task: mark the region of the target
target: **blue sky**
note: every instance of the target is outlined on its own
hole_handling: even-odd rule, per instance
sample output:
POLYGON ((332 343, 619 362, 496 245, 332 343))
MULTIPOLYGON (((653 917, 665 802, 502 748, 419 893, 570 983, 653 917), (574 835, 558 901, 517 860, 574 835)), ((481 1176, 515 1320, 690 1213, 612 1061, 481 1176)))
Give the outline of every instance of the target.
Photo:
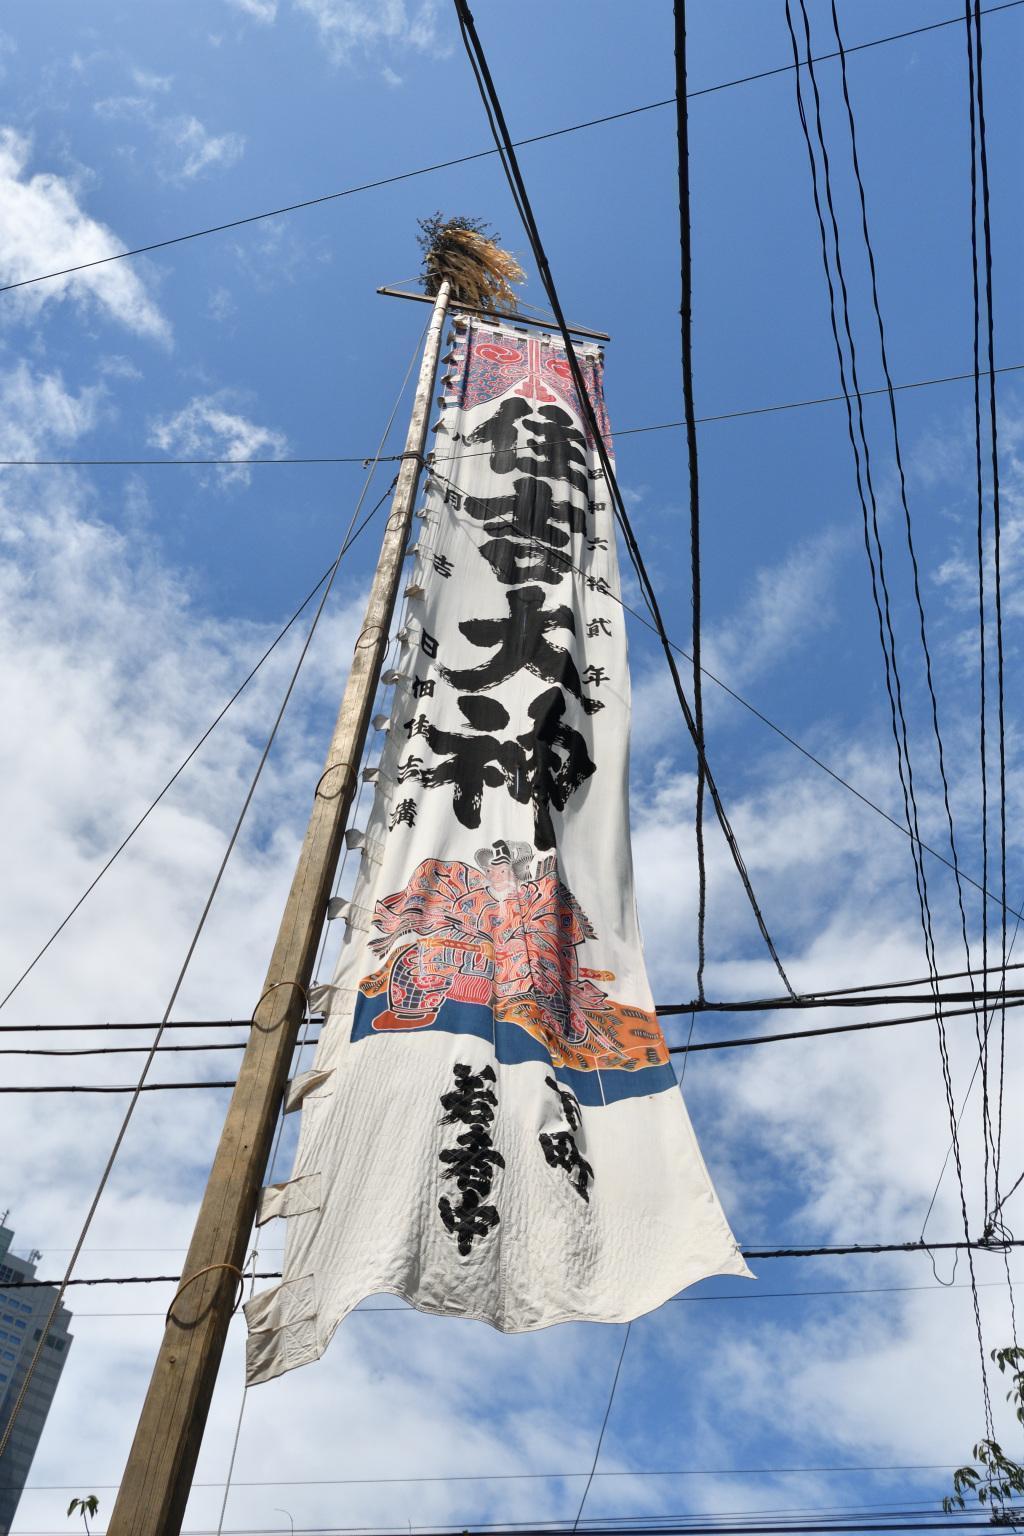
MULTIPOLYGON (((9 733, 0 754, 10 844, 1 972, 13 979, 334 555, 364 475, 359 465, 208 469, 0 470, 0 678, 9 733)), ((0 268, 3 282, 487 148, 488 134, 448 8, 342 0, 176 0, 148 6, 49 0, 3 13, 0 268)), ((437 209, 489 218, 531 272, 523 297, 542 300, 494 157, 0 297, 0 458, 371 454, 424 324, 421 309, 374 294, 417 273, 416 219, 437 209)), ((588 1516, 759 1510, 941 1497, 945 1472, 770 1475, 724 1470, 958 1463, 983 1429, 967 1289, 939 1289, 925 1257, 762 1263, 757 1288, 713 1281, 634 1327, 603 1449, 588 1516), (841 1288, 866 1294, 768 1298, 761 1293, 841 1288)), ((580 1480, 330 1487, 300 1480, 587 1470, 622 1340, 618 1329, 566 1328, 506 1341, 472 1324, 395 1313, 351 1317, 320 1364, 248 1395, 236 1473, 239 1485, 275 1476, 282 1486, 233 1488, 224 1529, 311 1524, 479 1523, 575 1515, 580 1480)), ((707 665, 897 817, 898 791, 843 407, 829 404, 700 428, 707 665)), ((745 1246, 917 1237, 949 1138, 933 1030, 927 1024, 846 1039, 695 1056, 686 1071, 686 1100, 729 1217, 745 1246)), ((697 407, 700 416, 834 394, 839 386, 791 73, 696 98, 691 105, 697 407)), ((709 753, 775 938, 801 988, 923 974, 907 842, 709 684, 709 753)), ((680 418, 675 118, 665 108, 523 149, 523 167, 567 314, 610 333, 606 387, 614 426, 641 427, 680 418)), ((966 372, 972 356, 964 31, 952 26, 850 56, 849 71, 895 382, 966 372)), ((7 1010, 8 1022, 158 1017, 296 652, 286 644, 7 1010)), ((256 994, 354 636, 375 544, 370 534, 352 552, 182 998, 183 1017, 245 1016, 256 994)), ((968 384, 901 393, 899 415, 962 857, 979 869, 972 394, 968 384)), ((478 5, 476 19, 517 138, 670 96, 673 87, 669 5, 478 5)), ((75 1349, 15 1529, 58 1530, 70 1495, 96 1489, 108 1514, 159 1333, 166 1286, 79 1292, 75 1349)), ((660 1001, 693 994, 693 765, 655 647, 634 625, 633 839, 649 969, 660 1001)), ((147 1096, 82 1262, 89 1273, 170 1273, 179 1263, 224 1105, 220 1093, 147 1096)), ((19 1243, 61 1268, 118 1121, 118 1101, 24 1099, 9 1109, 7 1194, 19 1243)), ((998 363, 1023 363, 1018 95, 1024 9, 985 19, 998 363)), ((618 440, 619 475, 673 635, 689 635, 684 436, 668 430, 618 440)), ((925 826, 936 846, 943 830, 884 400, 867 402, 925 826)), ((690 78, 694 89, 788 62, 782 0, 690 5, 690 78)), ((709 991, 762 996, 775 983, 717 838, 710 843, 709 991)), ((864 385, 881 383, 835 64, 820 68, 864 385)), ((1012 373, 1000 379, 1008 678, 1020 653, 1024 411, 1012 373)), ((847 45, 947 18, 957 7, 939 0, 847 0, 840 9, 847 45)), ((241 1397, 241 1327, 235 1325, 198 1478, 223 1483, 241 1397)), ((129 1082, 139 1058, 13 1064, 10 1077, 129 1082)), ((1022 893, 1020 754, 1013 682, 1008 689, 1011 894, 1022 893)), ((988 1345, 1010 1342, 1000 1260, 978 1261, 988 1345)), ((933 866, 940 958, 958 970, 954 886, 933 866)), ((983 1216, 975 1101, 963 1133, 972 1220, 983 1216)), ((969 1022, 949 1025, 958 1100, 974 1066, 969 1022)), ((957 1236, 956 1184, 945 1178, 927 1231, 957 1236)), ((220 1079, 238 1058, 210 1053, 160 1073, 220 1079)), ((215 1528, 221 1491, 197 1486, 186 1527, 215 1528)), ((1021 1170, 1024 1146, 1008 1110, 1005 1183, 1021 1170)), ((752 1027, 726 1014, 697 1025, 707 1039, 752 1027)), ((818 51, 832 48, 827 5, 812 1, 818 51)), ((1006 1104, 1022 1086, 1010 1027, 1006 1104)))

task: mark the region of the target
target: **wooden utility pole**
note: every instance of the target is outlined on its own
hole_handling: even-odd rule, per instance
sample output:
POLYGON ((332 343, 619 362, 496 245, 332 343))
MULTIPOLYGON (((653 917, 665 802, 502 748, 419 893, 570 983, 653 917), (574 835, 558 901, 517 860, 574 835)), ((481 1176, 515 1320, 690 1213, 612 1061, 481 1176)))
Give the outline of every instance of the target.
POLYGON ((293 1052, 357 777, 394 609, 424 448, 450 284, 441 283, 430 323, 402 463, 376 571, 324 770, 317 787, 306 835, 184 1267, 108 1529, 109 1536, 178 1536, 183 1518, 293 1052))

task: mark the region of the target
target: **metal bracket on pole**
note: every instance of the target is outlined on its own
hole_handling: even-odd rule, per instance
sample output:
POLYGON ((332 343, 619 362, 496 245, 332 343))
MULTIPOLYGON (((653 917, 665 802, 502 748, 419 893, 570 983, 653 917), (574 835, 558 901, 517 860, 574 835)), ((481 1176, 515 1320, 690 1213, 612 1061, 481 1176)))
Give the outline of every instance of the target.
MULTIPOLYGON (((504 312, 486 309, 458 301, 454 306, 460 310, 516 325, 534 326, 553 331, 560 329, 556 321, 529 317, 517 312, 504 312)), ((433 304, 433 298, 426 294, 411 292, 389 286, 381 286, 375 291, 380 295, 433 304)), ((609 333, 567 324, 568 331, 582 337, 605 342, 611 339, 609 333)))

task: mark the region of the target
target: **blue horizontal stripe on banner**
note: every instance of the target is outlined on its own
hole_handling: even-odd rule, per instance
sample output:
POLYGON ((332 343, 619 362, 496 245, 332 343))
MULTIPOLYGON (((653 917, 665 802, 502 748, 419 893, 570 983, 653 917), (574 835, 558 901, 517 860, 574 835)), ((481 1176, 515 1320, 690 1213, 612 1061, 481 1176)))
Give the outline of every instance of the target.
MULTIPOLYGON (((551 1067, 550 1056, 544 1045, 523 1027, 505 1021, 496 1021, 490 1008, 477 1004, 443 1001, 434 1024, 401 1030, 375 1030, 373 1022, 389 1006, 386 993, 371 999, 360 992, 355 1006, 351 1039, 355 1041, 372 1038, 383 1041, 387 1036, 425 1034, 431 1031, 474 1035, 494 1045, 497 1061, 506 1066, 534 1060, 551 1067)), ((562 1066, 554 1070, 560 1085, 571 1089, 581 1105, 594 1106, 657 1093, 677 1086, 675 1076, 670 1064, 630 1070, 609 1068, 587 1071, 562 1066)))

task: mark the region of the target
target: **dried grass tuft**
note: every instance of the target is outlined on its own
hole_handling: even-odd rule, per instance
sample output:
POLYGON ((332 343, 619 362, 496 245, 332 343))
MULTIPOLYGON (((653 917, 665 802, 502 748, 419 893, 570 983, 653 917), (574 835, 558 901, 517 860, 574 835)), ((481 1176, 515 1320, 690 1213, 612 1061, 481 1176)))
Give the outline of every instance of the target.
POLYGON ((514 257, 500 247, 497 236, 491 237, 483 221, 458 216, 446 219, 439 213, 420 221, 419 243, 424 254, 423 277, 425 291, 433 297, 446 278, 451 284, 453 301, 480 308, 515 311, 518 303, 512 284, 523 283, 526 274, 514 257))

